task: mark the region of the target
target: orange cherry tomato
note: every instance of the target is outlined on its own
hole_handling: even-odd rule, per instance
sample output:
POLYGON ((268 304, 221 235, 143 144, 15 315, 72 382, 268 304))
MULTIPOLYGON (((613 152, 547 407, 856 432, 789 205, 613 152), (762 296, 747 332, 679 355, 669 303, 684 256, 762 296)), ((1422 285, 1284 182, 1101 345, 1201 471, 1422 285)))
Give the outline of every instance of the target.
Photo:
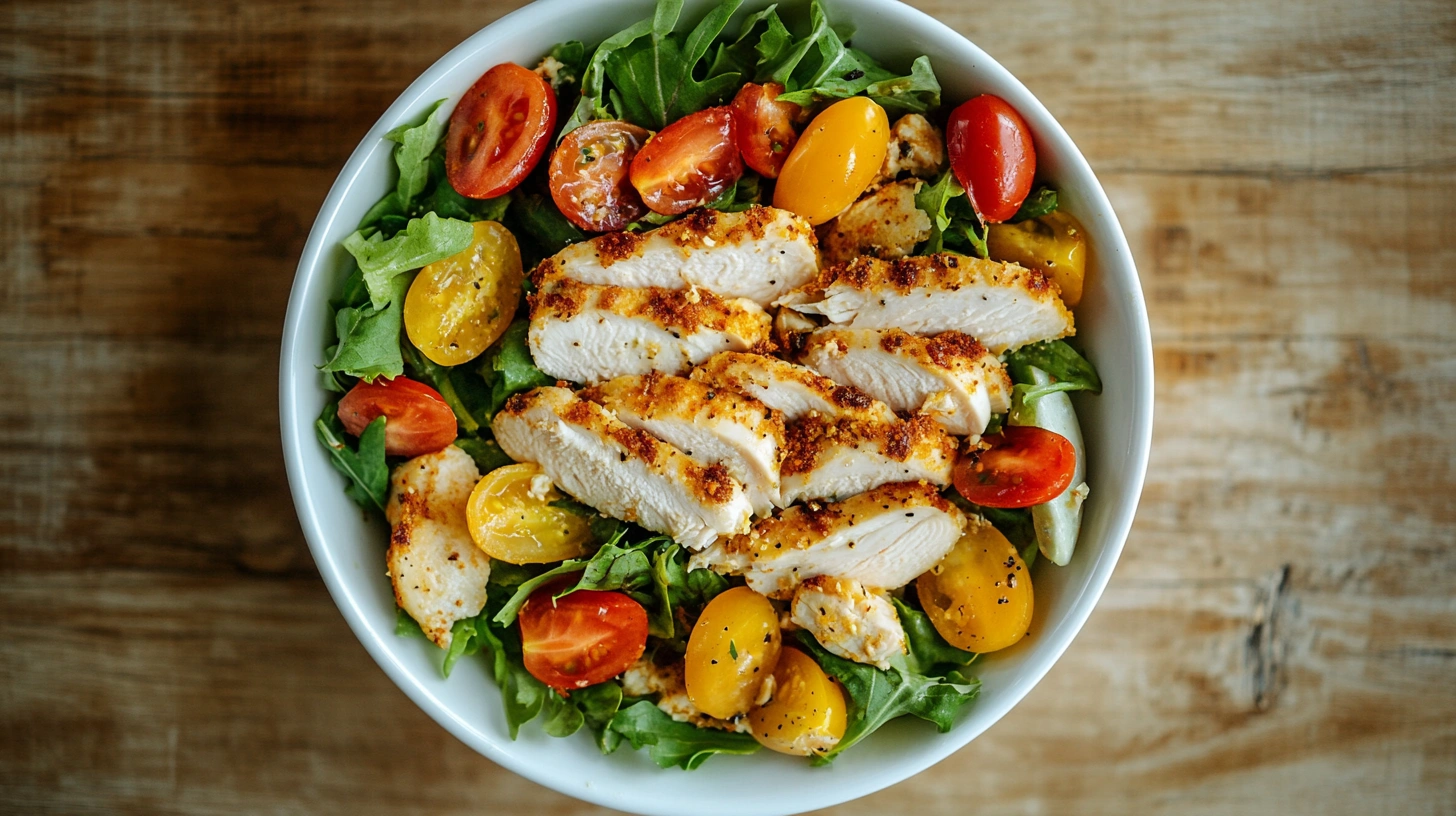
POLYGON ((952 478, 956 489, 969 501, 986 507, 1009 508, 1028 507, 1049 502, 1066 490, 1074 474, 1076 452, 1070 441, 1059 434, 1033 426, 1006 426, 1000 434, 984 438, 993 446, 988 450, 977 450, 961 457, 953 467, 952 478))
POLYGON ((982 218, 989 223, 1001 223, 1013 217, 1031 190, 1036 164, 1034 143, 1028 127, 1018 112, 998 96, 980 95, 958 106, 949 117, 946 136, 950 164, 957 180, 967 191, 973 205, 982 218))
POLYGON ((885 160, 889 144, 889 123, 884 109, 868 98, 852 97, 835 103, 816 116, 798 140, 781 170, 774 194, 774 206, 793 212, 815 225, 829 221, 854 203, 878 174, 885 160))
POLYGON ((528 175, 545 153, 555 126, 557 105, 554 91, 546 81, 530 70, 511 63, 503 63, 490 69, 466 92, 451 115, 446 141, 446 171, 449 182, 460 195, 481 199, 496 197, 514 188, 528 175))
POLYGON ((628 177, 631 162, 652 134, 645 129, 624 121, 606 120, 587 123, 568 133, 553 152, 549 168, 549 186, 552 197, 558 208, 568 219, 582 229, 598 232, 620 230, 646 213, 647 209, 628 177))
POLYGON ((677 215, 710 202, 741 177, 743 165, 737 144, 732 109, 726 106, 706 109, 682 118, 663 129, 639 151, 630 166, 630 180, 649 209, 660 214, 677 215))
POLYGON ((453 412, 440 394, 428 386, 404 377, 397 377, 391 380, 381 378, 372 383, 360 381, 339 401, 337 415, 347 431, 354 436, 360 436, 371 422, 382 415, 386 417, 385 434, 385 453, 394 456, 413 457, 441 450, 453 442, 457 435, 456 420, 453 412))
POLYGON ((775 101, 785 88, 777 83, 758 84, 748 83, 739 90, 732 103, 738 146, 746 165, 767 178, 777 178, 798 138, 793 124, 803 110, 798 104, 775 101))
POLYGON ((530 674, 553 689, 567 691, 601 683, 623 672, 641 657, 645 649, 648 627, 647 613, 639 603, 621 592, 580 590, 559 599, 552 599, 562 588, 562 583, 554 582, 536 590, 522 607, 518 616, 524 665, 530 674))

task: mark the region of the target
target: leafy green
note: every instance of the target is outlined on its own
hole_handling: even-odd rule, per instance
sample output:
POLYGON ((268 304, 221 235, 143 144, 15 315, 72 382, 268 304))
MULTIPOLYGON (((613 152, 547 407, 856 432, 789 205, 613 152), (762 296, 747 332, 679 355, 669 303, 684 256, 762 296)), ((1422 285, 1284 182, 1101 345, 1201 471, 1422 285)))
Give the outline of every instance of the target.
POLYGON ((329 403, 315 424, 319 441, 329 450, 331 464, 351 481, 345 488, 345 494, 367 509, 384 510, 387 498, 389 470, 386 462, 384 442, 386 418, 382 415, 371 422, 360 437, 357 448, 351 447, 344 437, 345 433, 342 423, 337 416, 337 403, 329 403))
POLYGON ((696 616, 709 601, 728 588, 727 578, 707 569, 687 570, 684 550, 680 545, 673 543, 660 549, 653 559, 652 577, 657 593, 658 611, 652 620, 652 635, 670 640, 679 635, 687 635, 696 616))
POLYGON ((916 206, 927 214, 931 221, 931 236, 916 252, 920 255, 928 255, 951 250, 987 257, 985 226, 975 212, 963 187, 958 183, 950 170, 946 170, 933 184, 923 185, 915 196, 916 206))
POLYGON ((570 222, 557 208, 549 197, 534 193, 518 194, 515 201, 507 213, 506 225, 523 244, 523 261, 528 269, 535 265, 531 261, 551 256, 570 245, 587 239, 587 235, 570 222))
POLYGON ((866 95, 884 107, 902 113, 926 113, 940 106, 941 89, 927 56, 921 56, 912 63, 911 74, 901 77, 893 77, 876 82, 865 89, 866 95))
POLYGON ((560 90, 564 87, 578 85, 587 67, 587 55, 586 48, 582 42, 573 40, 556 44, 547 54, 561 63, 562 67, 558 69, 552 83, 553 88, 560 90))
POLYGON ((506 455, 495 440, 478 437, 458 437, 453 444, 470 455, 475 462, 480 473, 484 474, 503 466, 511 464, 515 461, 506 455))
POLYGON ((473 199, 462 195, 455 190, 447 178, 445 167, 445 153, 442 147, 429 156, 429 177, 434 182, 428 193, 408 208, 411 215, 420 216, 432 212, 442 218, 453 219, 471 222, 484 221, 502 221, 513 199, 512 193, 506 193, 498 197, 486 199, 473 199))
POLYGON ((1057 210, 1059 206, 1059 199, 1057 191, 1044 185, 1034 190, 1023 202, 1015 215, 1010 219, 1010 223, 1017 223, 1027 220, 1044 216, 1057 210))
POLYGON ((1101 393, 1102 384, 1096 370, 1091 363, 1064 340, 1050 340, 1021 347, 1004 355, 1008 371, 1015 382, 1022 384, 1035 384, 1029 369, 1034 367, 1046 372, 1053 377, 1057 386, 1070 384, 1074 387, 1059 387, 1051 390, 1080 390, 1101 393))
POLYGON ((1038 546, 1034 524, 1030 508, 996 508, 977 505, 965 499, 953 488, 948 488, 943 495, 955 504, 965 513, 980 516, 990 523, 1007 538, 1010 543, 1017 548, 1028 569, 1037 558, 1038 546))
POLYGON ((646 607, 653 605, 653 597, 642 591, 651 586, 653 577, 651 549, 671 542, 666 536, 655 536, 633 543, 624 543, 625 531, 623 527, 589 558, 570 559, 520 584, 510 598, 493 617, 493 622, 500 625, 509 625, 514 622, 520 609, 537 589, 561 576, 580 573, 580 577, 570 587, 565 587, 553 597, 560 598, 579 590, 620 590, 632 596, 646 607))
POLYGON ((1007 415, 1003 413, 1001 414, 992 414, 988 421, 986 428, 982 432, 982 436, 988 436, 1000 433, 1007 419, 1007 415))
POLYGON ((491 410, 491 388, 472 365, 442 366, 425 357, 412 343, 406 340, 400 344, 404 360, 412 377, 429 385, 440 393, 455 415, 460 431, 467 435, 475 435, 488 424, 493 414, 491 410))
POLYGON ((530 323, 523 318, 513 322, 496 342, 482 356, 484 363, 482 373, 490 387, 490 398, 487 407, 488 417, 493 417, 509 397, 517 393, 540 386, 552 385, 556 381, 535 366, 526 342, 530 323))
POLYGON ((402 373, 403 367, 400 344, 403 300, 411 281, 410 276, 402 275, 389 282, 391 291, 387 305, 383 309, 367 304, 341 306, 335 314, 335 329, 338 343, 327 352, 329 359, 319 368, 326 373, 338 373, 371 381, 379 377, 392 378, 402 373))
POLYGON ((620 708, 624 698, 621 685, 615 682, 605 682, 570 692, 570 701, 583 715, 584 723, 592 732, 601 751, 605 754, 611 753, 619 746, 621 735, 608 727, 620 708))
POLYGON ((638 39, 609 53, 605 61, 605 71, 613 86, 610 98, 618 117, 650 129, 659 130, 687 115, 719 103, 743 83, 737 72, 714 75, 698 67, 743 0, 723 0, 699 22, 685 38, 673 33, 683 5, 682 0, 659 0, 653 19, 650 36, 638 39))
POLYGON ((474 229, 468 222, 440 217, 433 213, 427 213, 421 218, 411 219, 402 233, 386 240, 379 231, 367 238, 362 231, 357 231, 346 238, 342 244, 356 259, 375 309, 383 309, 395 295, 390 283, 396 276, 463 251, 473 239, 474 229))
MULTIPOLYGON (((582 75, 580 99, 557 138, 592 120, 612 118, 612 113, 608 110, 605 85, 607 60, 617 51, 653 33, 656 18, 664 12, 663 5, 672 5, 674 0, 663 0, 653 18, 643 20, 619 32, 601 43, 593 53, 582 75)), ((674 22, 681 7, 681 0, 675 0, 676 9, 672 11, 674 22)))
POLYGON ((448 119, 435 116, 436 112, 448 100, 442 99, 435 102, 416 123, 400 125, 387 133, 384 138, 399 145, 394 152, 394 159, 399 171, 396 193, 400 202, 410 202, 424 190, 429 180, 429 159, 446 130, 448 119))
POLYGON ((979 695, 979 681, 951 672, 943 678, 928 677, 910 670, 903 660, 888 671, 840 658, 823 649, 807 631, 800 631, 799 640, 826 672, 840 681, 849 697, 848 722, 844 736, 822 760, 827 760, 852 746, 892 719, 907 714, 932 722, 943 734, 952 727, 956 713, 979 695))
POLYGON ((709 76, 736 73, 747 79, 755 79, 757 66, 760 57, 759 44, 764 34, 755 37, 761 23, 767 29, 776 24, 786 38, 791 39, 778 17, 775 4, 746 17, 740 28, 740 35, 734 40, 720 42, 707 72, 709 76))
POLYGON ((745 755, 755 753, 760 747, 751 735, 697 727, 688 723, 675 721, 650 701, 641 700, 617 712, 610 722, 609 728, 627 740, 634 749, 648 748, 651 759, 661 768, 676 766, 686 770, 694 770, 715 753, 745 755))
MULTIPOLYGON (((948 643, 935 628, 926 613, 898 598, 892 598, 901 624, 906 633, 908 649, 906 664, 909 670, 920 675, 943 677, 950 671, 964 667, 976 659, 976 654, 956 648, 948 643)), ((914 598, 914 592, 907 592, 907 598, 914 598)))
MULTIPOLYGON (((1086 385, 1075 382, 1057 382, 1043 385, 1017 384, 1013 389, 1013 403, 1018 406, 1031 405, 1044 396, 1053 393, 1087 390, 1086 385)), ((1012 414, 1016 413, 1014 408, 1012 414)))
POLYGON ((395 634, 399 637, 418 637, 423 638, 424 634, 418 623, 402 608, 396 607, 396 619, 395 634))

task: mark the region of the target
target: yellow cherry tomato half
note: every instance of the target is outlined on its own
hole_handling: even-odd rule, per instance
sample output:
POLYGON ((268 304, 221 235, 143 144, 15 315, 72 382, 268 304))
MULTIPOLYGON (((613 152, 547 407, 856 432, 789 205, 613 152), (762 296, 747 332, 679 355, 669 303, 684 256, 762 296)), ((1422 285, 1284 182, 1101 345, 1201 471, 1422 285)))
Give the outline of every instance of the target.
POLYGON ((865 97, 853 97, 834 103, 815 117, 793 147, 780 173, 774 195, 773 206, 794 212, 815 225, 829 221, 854 203, 878 174, 886 158, 889 142, 889 123, 884 109, 865 97))
POLYGON ((767 598, 746 587, 735 587, 720 594, 707 604, 690 634, 685 656, 684 682, 689 699, 698 709, 715 718, 728 719, 747 712, 756 700, 765 679, 773 673, 780 657, 781 638, 777 615, 767 598))
POLYGON ((777 668, 773 675, 774 686, 771 701, 749 713, 750 732, 761 745, 781 753, 803 756, 827 753, 843 738, 847 722, 847 706, 843 691, 812 658, 793 646, 782 649, 777 668))
POLYGON ((459 253, 424 267, 411 285, 404 304, 403 319, 410 341, 430 360, 440 365, 454 366, 472 360, 498 339, 508 326, 520 300, 524 276, 518 243, 508 229, 495 222, 474 222, 474 237, 470 245, 459 253))
POLYGON ((1016 548, 990 523, 973 516, 965 534, 938 564, 916 580, 917 594, 925 611, 938 632, 954 647, 978 653, 992 652, 1014 645, 1026 635, 1032 620, 1034 604, 1032 584, 1029 573, 1016 548))
POLYGON ((473 490, 466 507, 467 525, 476 545, 491 557, 513 564, 546 563, 580 557, 592 538, 586 518, 559 507, 553 507, 550 503, 565 498, 550 483, 537 464, 520 463, 497 468, 483 476, 473 490))
POLYGON ((990 224, 987 238, 988 253, 992 259, 1013 262, 1042 271, 1059 287, 1064 303, 1069 307, 1077 305, 1082 295, 1088 252, 1088 244, 1084 227, 1072 216, 1059 210, 1046 215, 1015 224, 990 224))

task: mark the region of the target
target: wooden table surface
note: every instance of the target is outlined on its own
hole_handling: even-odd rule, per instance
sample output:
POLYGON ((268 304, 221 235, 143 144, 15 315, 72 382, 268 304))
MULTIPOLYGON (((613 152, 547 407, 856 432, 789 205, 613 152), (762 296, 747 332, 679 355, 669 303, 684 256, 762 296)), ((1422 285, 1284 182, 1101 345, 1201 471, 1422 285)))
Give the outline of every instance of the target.
MULTIPOLYGON (((1086 152, 1125 224, 1148 298, 1157 357, 1157 419, 1146 493, 1122 562, 1086 629, 1043 683, 985 736, 921 776, 833 813, 1450 814, 1456 811, 1456 297, 1456 8, 1449 0, 1117 1, 922 2, 920 6, 986 47, 1036 92, 1086 152)), ((352 637, 319 580, 295 519, 281 464, 275 386, 282 311, 306 233, 332 179, 369 125, 418 73, 461 39, 520 3, 508 0, 421 4, 351 1, 194 3, 21 0, 0 7, 0 486, 0 809, 30 813, 602 813, 505 772, 458 743, 401 695, 352 637)))

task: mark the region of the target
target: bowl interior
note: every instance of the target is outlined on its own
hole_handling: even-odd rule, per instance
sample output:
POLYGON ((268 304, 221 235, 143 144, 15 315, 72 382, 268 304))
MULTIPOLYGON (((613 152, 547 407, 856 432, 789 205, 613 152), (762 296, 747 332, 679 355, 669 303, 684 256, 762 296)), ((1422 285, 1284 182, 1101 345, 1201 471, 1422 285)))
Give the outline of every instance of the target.
MULTIPOLYGON (((356 149, 329 193, 305 247, 289 304, 281 363, 281 421, 288 474, 303 529, 328 588, 354 631, 377 662, 418 705, 459 738, 500 765, 570 795, 622 810, 666 814, 680 812, 688 796, 699 813, 787 813, 822 807, 870 793, 925 769, 985 731, 1025 695, 1055 662, 1086 619, 1108 580, 1129 529, 1143 481, 1151 429, 1152 362, 1146 314, 1137 275, 1123 234, 1101 187, 1068 136, 1029 91, 985 53, 934 19, 891 0, 827 0, 831 20, 855 27, 854 45, 903 70, 918 55, 929 54, 947 100, 959 101, 979 93, 995 93, 1020 110, 1036 136, 1040 177, 1058 186, 1066 206, 1088 228, 1092 243, 1091 275, 1078 314, 1078 339, 1101 371, 1106 389, 1099 397, 1077 396, 1076 403, 1089 451, 1089 495, 1078 551, 1068 568, 1039 562, 1033 571, 1038 605, 1032 638, 978 663, 983 693, 950 734, 940 735, 926 722, 897 720, 824 769, 772 754, 714 759, 693 773, 658 769, 641 753, 625 748, 611 756, 600 755, 590 738, 549 739, 533 723, 512 743, 504 727, 498 691, 480 661, 462 661, 448 682, 439 675, 440 652, 423 640, 396 638, 394 600, 381 566, 388 531, 353 505, 314 437, 313 424, 327 398, 315 368, 332 331, 327 302, 341 284, 348 256, 338 244, 393 182, 391 153, 381 134, 443 97, 454 100, 488 68, 505 60, 531 65, 553 44, 570 38, 594 43, 651 13, 651 0, 543 0, 509 15, 475 34, 425 72, 388 110, 356 149)), ((713 3, 689 0, 683 19, 694 20, 713 3)), ((742 14, 768 4, 762 0, 748 0, 742 14)))

